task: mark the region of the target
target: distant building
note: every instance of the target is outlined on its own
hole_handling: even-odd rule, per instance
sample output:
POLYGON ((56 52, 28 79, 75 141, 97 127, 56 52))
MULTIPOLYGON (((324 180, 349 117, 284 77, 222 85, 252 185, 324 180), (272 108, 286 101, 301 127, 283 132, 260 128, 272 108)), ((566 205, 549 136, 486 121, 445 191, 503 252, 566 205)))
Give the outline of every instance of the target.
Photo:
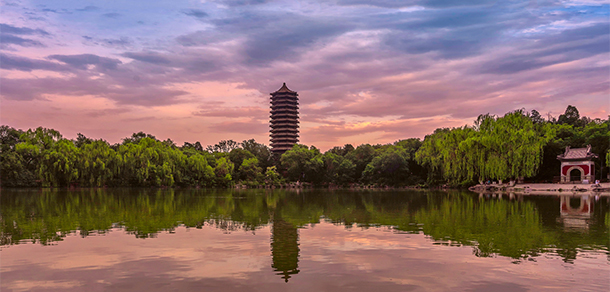
POLYGON ((557 156, 557 159, 561 161, 561 183, 581 183, 586 180, 590 183, 593 183, 595 179, 595 165, 592 159, 598 158, 598 156, 591 152, 591 145, 589 145, 585 148, 571 148, 568 146, 563 154, 557 156))
POLYGON ((271 151, 277 154, 282 154, 293 147, 298 141, 299 133, 298 100, 298 96, 297 92, 290 90, 284 82, 282 87, 275 92, 271 93, 271 119, 270 123, 271 151))

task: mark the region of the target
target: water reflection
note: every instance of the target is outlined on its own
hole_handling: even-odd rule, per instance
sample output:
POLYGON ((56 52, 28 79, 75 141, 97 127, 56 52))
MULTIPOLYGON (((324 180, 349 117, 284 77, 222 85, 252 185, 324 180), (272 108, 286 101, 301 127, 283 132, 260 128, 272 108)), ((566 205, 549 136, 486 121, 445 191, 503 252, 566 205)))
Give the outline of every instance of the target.
POLYGON ((293 274, 299 274, 298 265, 299 252, 298 233, 297 228, 290 223, 286 222, 277 216, 273 221, 271 243, 272 263, 273 261, 272 267, 287 283, 293 274))
POLYGON ((590 222, 593 215, 592 196, 587 195, 577 196, 562 195, 560 198, 560 212, 561 216, 559 220, 567 230, 576 230, 585 231, 589 229, 590 222))
POLYGON ((486 194, 479 195, 465 192, 395 192, 305 191, 298 194, 293 192, 260 190, 163 190, 121 189, 111 190, 93 189, 76 191, 55 190, 25 191, 2 190, 0 198, 0 245, 4 247, 29 242, 47 245, 62 241, 68 234, 77 233, 82 237, 103 233, 118 227, 138 238, 156 237, 159 232, 173 232, 177 227, 198 228, 209 225, 229 233, 239 231, 255 232, 267 226, 271 227, 270 248, 272 259, 271 268, 286 282, 299 272, 300 247, 299 228, 326 222, 350 228, 356 226, 364 229, 381 226, 386 226, 398 233, 424 234, 436 244, 472 247, 474 256, 485 257, 505 256, 518 261, 534 260, 542 254, 560 255, 566 263, 572 262, 582 251, 593 250, 608 253, 610 243, 608 242, 610 218, 608 197, 583 196, 534 196, 486 194))

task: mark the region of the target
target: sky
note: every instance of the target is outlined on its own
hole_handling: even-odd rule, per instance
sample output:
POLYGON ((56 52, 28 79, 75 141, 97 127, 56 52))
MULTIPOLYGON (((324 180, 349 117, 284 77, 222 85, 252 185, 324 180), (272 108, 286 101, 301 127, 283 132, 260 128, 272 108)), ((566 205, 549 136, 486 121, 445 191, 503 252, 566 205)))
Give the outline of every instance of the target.
POLYGON ((440 127, 457 127, 472 123, 478 115, 488 113, 498 115, 521 108, 557 117, 569 105, 577 106, 581 114, 594 118, 607 118, 610 112, 610 0, 520 1, 376 0, 279 1, 270 0, 70 1, 28 1, 0 0, 0 124, 22 129, 41 127, 57 129, 67 138, 75 138, 78 133, 115 144, 135 132, 143 131, 163 140, 169 138, 178 144, 200 141, 203 146, 230 139, 238 141, 254 138, 260 143, 269 144, 269 94, 280 88, 284 82, 300 96, 300 143, 326 149, 348 143, 353 145, 387 143, 414 137, 421 138, 440 127))

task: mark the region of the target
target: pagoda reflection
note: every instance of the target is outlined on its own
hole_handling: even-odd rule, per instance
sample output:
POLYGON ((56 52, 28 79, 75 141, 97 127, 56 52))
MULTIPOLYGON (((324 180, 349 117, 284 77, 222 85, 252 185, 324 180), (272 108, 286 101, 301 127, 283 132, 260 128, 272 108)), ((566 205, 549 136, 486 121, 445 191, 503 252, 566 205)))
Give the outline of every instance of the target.
POLYGON ((287 222, 277 215, 275 215, 273 221, 271 241, 272 267, 277 275, 281 275, 285 282, 288 282, 292 275, 299 273, 298 266, 299 250, 299 237, 297 229, 293 224, 287 222))

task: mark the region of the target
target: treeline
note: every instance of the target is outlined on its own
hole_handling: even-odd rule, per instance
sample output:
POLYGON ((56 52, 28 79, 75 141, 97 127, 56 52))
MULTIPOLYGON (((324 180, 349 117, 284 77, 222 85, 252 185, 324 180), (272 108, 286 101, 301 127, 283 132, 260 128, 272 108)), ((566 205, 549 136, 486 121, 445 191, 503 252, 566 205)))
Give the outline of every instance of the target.
POLYGON ((501 117, 487 114, 479 116, 473 126, 437 129, 423 140, 414 138, 383 145, 364 144, 357 147, 347 144, 341 147, 335 147, 323 153, 314 146, 297 145, 279 157, 273 155, 268 147, 252 139, 238 143, 232 140, 223 141, 205 148, 198 142, 178 146, 171 140, 160 141, 150 134, 136 133, 117 144, 112 145, 105 141, 91 139, 79 133, 75 140, 66 139, 57 131, 40 127, 24 131, 5 126, 0 127, 1 184, 5 187, 61 187, 72 186, 91 187, 148 186, 183 187, 228 187, 238 184, 251 187, 266 186, 277 186, 290 182, 307 183, 318 186, 346 186, 354 184, 381 186, 432 186, 446 184, 454 186, 468 186, 480 181, 524 178, 534 181, 552 181, 559 173, 560 162, 555 158, 564 151, 566 146, 583 147, 590 144, 594 153, 601 157, 595 162, 597 178, 602 178, 602 173, 607 173, 609 164, 610 124, 608 120, 581 117, 576 107, 568 106, 565 113, 556 118, 550 116, 545 119, 536 111, 515 110, 501 117))

